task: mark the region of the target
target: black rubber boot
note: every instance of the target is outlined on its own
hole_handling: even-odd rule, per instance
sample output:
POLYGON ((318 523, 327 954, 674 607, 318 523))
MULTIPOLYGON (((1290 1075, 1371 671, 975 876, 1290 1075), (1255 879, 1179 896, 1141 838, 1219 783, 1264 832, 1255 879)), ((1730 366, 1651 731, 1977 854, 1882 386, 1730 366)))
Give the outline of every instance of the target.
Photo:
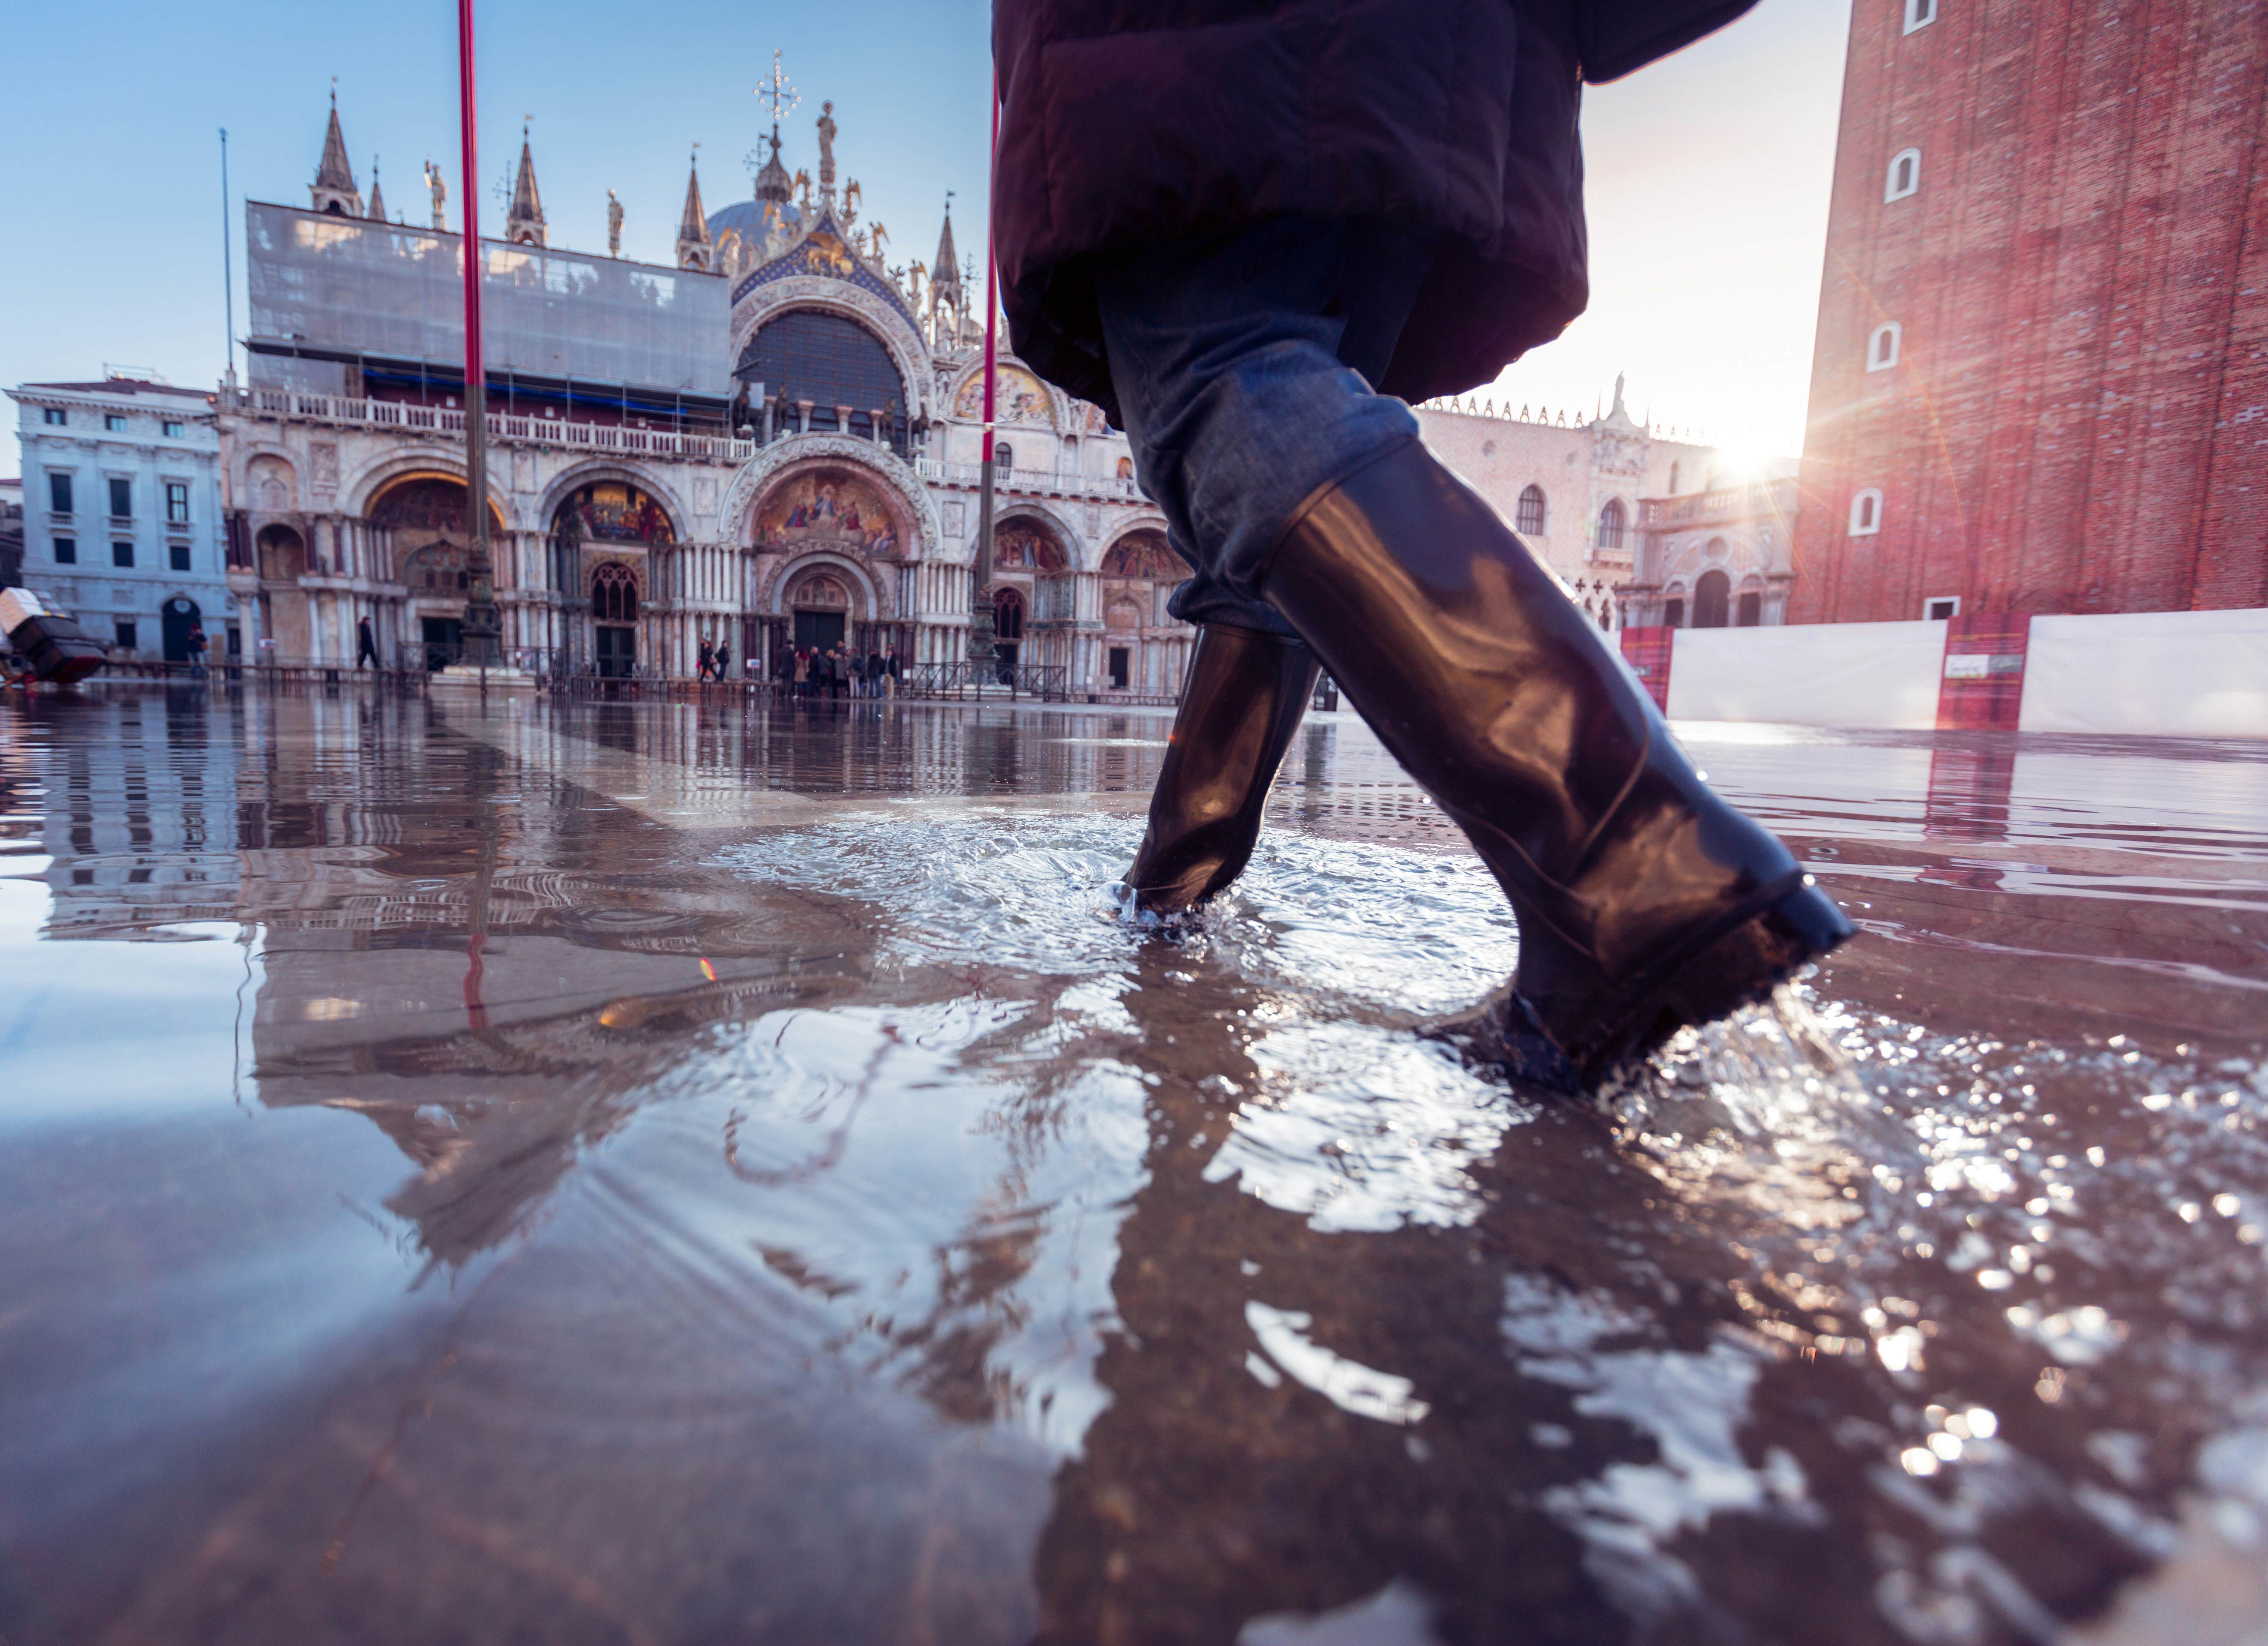
POLYGON ((1704 1024, 1768 993, 1777 983, 1851 936, 1852 927, 1774 837, 1713 794, 1674 742, 1652 701, 1609 651, 1606 639, 1484 501, 1413 440, 1308 498, 1287 526, 1263 574, 1265 596, 1299 630, 1392 754, 1466 832, 1510 899, 1520 926, 1520 956, 1505 1029, 1540 1035, 1565 1062, 1560 1077, 1587 1088, 1687 1024, 1704 1024))
POLYGON ((1199 629, 1167 751, 1152 799, 1147 831, 1124 883, 1139 912, 1168 916, 1198 905, 1226 887, 1244 868, 1256 843, 1268 791, 1314 691, 1320 668, 1311 651, 1298 640, 1217 624, 1199 629))

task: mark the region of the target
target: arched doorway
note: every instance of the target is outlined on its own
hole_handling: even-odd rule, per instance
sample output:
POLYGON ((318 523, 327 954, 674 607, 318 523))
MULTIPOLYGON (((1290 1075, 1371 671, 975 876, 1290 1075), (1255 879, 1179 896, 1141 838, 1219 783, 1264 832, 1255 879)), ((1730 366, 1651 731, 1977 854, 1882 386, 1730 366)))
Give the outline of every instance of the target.
MULTIPOLYGON (((463 608, 470 591, 470 544, 465 483, 455 476, 418 473, 395 479, 367 506, 367 518, 390 548, 397 580, 406 587, 409 600, 405 619, 414 624, 425 668, 435 672, 456 661, 460 646, 463 608)), ((504 525, 501 512, 490 502, 491 542, 502 537, 504 525)))
POLYGON ((845 641, 851 609, 850 594, 841 575, 828 570, 812 570, 799 575, 791 585, 784 602, 792 617, 794 647, 823 652, 845 641))
POLYGON ((163 657, 168 663, 185 663, 192 661, 189 641, 190 631, 201 624, 201 609, 196 602, 182 594, 165 601, 161 612, 163 657))
POLYGON ((601 561, 593 568, 591 583, 591 599, 594 626, 594 660, 597 674, 602 678, 625 678, 636 673, 638 600, 636 574, 629 565, 618 560, 601 561))
POLYGON ((1027 608, 1023 594, 1014 587, 997 589, 993 596, 995 657, 1003 679, 1012 677, 1020 653, 1027 608))
POLYGON ((1698 578, 1695 591, 1693 624, 1696 629, 1728 626, 1731 586, 1729 576, 1723 570, 1710 570, 1698 578))
POLYGON ((1143 631, 1157 627, 1163 620, 1164 592, 1192 574, 1160 531, 1141 528, 1121 536, 1104 554, 1100 568, 1101 596, 1105 621, 1104 680, 1109 689, 1159 694, 1173 692, 1178 675, 1171 644, 1145 638, 1143 631))

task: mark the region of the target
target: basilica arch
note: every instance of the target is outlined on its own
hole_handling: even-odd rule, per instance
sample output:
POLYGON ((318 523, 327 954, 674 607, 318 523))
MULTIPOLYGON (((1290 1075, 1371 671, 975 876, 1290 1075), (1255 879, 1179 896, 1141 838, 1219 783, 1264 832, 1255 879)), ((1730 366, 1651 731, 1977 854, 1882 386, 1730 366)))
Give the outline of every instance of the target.
POLYGON ((936 505, 928 490, 909 465, 873 442, 838 434, 807 434, 776 439, 736 470, 725 491, 718 513, 721 529, 729 539, 762 552, 763 547, 756 541, 756 515, 759 501, 770 496, 778 485, 805 469, 829 463, 862 469, 890 494, 905 528, 897 551, 908 559, 933 557, 944 535, 936 505))
POLYGON ((1189 650, 1191 631, 1169 615, 1167 604, 1174 588, 1193 573, 1169 544, 1161 520, 1138 520, 1112 535, 1098 567, 1098 594, 1102 626, 1099 674, 1106 689, 1150 698, 1170 697, 1178 691, 1189 650))
POLYGON ((900 380, 909 424, 934 417, 928 352, 911 321, 887 299, 835 276, 799 274, 768 278, 735 294, 729 353, 736 366, 746 358, 757 330, 795 309, 814 311, 851 321, 875 337, 890 357, 900 380))

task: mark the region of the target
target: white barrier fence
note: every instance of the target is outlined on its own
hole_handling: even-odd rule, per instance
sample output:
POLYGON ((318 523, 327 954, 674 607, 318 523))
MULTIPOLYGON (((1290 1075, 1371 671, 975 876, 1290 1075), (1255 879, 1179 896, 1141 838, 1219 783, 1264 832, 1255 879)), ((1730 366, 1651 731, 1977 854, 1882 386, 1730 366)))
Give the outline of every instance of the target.
POLYGON ((1651 647, 1658 697, 1667 673, 1666 711, 1673 720, 1771 721, 1830 727, 1922 729, 1997 727, 2029 731, 2268 739, 2268 609, 2091 616, 1992 616, 1944 621, 1624 632, 1624 650, 1636 659, 1649 636, 1668 641, 1666 671, 1651 647))

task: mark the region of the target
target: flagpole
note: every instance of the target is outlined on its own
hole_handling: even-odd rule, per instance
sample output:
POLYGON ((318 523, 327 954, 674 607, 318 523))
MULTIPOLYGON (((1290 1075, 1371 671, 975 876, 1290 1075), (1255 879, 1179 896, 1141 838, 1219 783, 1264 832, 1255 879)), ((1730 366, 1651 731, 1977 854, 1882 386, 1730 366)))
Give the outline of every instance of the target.
POLYGON ((473 0, 458 0, 463 208, 462 256, 464 291, 466 456, 468 550, 468 599, 460 628, 460 661, 486 669, 502 661, 497 647, 501 619, 494 601, 485 449, 485 369, 482 318, 482 257, 477 219, 478 177, 473 0))
POLYGON ((219 132, 223 216, 225 366, 225 383, 232 390, 236 380, 233 362, 232 247, 229 203, 228 134, 223 127, 219 132))
MULTIPOLYGON (((988 188, 986 299, 983 351, 983 434, 980 490, 980 518, 973 575, 971 624, 968 652, 971 671, 980 687, 991 677, 995 658, 995 616, 990 587, 994 572, 995 421, 997 375, 997 257, 993 242, 991 203, 997 186, 988 188)), ((996 75, 993 84, 990 157, 996 171, 999 106, 996 75)))

